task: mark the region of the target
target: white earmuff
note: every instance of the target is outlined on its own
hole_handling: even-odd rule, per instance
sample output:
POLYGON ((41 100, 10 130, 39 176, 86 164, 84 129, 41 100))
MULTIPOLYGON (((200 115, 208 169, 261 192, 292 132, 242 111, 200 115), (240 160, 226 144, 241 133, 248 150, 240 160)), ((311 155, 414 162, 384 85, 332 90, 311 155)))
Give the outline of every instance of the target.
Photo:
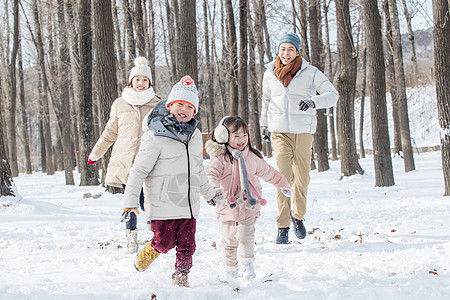
POLYGON ((229 136, 228 129, 225 127, 223 123, 225 119, 229 117, 230 116, 224 116, 219 123, 219 125, 215 128, 214 133, 215 140, 220 144, 224 144, 228 142, 229 136))

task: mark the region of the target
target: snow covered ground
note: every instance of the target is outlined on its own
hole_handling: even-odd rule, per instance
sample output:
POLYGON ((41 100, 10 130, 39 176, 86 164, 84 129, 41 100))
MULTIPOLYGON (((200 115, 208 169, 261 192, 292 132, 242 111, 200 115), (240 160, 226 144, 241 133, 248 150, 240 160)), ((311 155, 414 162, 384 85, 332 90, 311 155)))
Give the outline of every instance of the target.
MULTIPOLYGON (((373 157, 359 160, 367 174, 340 179, 340 162, 332 162, 330 171, 319 173, 313 170, 305 225, 309 232, 305 240, 299 241, 291 233, 289 245, 275 245, 274 240, 276 233, 275 217, 277 213, 274 187, 264 182, 263 189, 268 203, 257 223, 255 267, 257 278, 250 282, 242 279, 232 284, 220 283, 217 278, 221 270, 220 229, 212 208, 205 203, 202 207, 197 230, 197 250, 190 276, 191 288, 172 287, 170 277, 173 271, 175 250, 160 256, 146 272, 138 273, 133 266, 134 255, 124 254, 124 224, 119 222, 122 206, 122 195, 105 194, 102 187, 65 186, 63 172, 49 177, 45 174, 21 175, 14 180, 23 198, 19 202, 2 197, 0 212, 0 299, 150 299, 154 293, 158 299, 374 299, 445 299, 450 293, 450 201, 443 196, 443 177, 439 152, 415 154, 416 170, 405 174, 401 158, 394 158, 396 186, 384 188, 374 188, 373 157), (83 193, 102 194, 101 198, 83 198, 83 193)), ((151 232, 147 230, 143 218, 139 218, 141 242, 151 238, 151 232)))
MULTIPOLYGON (((277 212, 274 187, 263 182, 263 195, 268 201, 256 226, 255 270, 258 277, 252 281, 239 280, 229 284, 220 282, 217 277, 221 272, 220 226, 215 217, 213 208, 203 203, 197 229, 197 250, 194 256, 194 265, 189 276, 190 288, 173 287, 171 281, 176 251, 159 256, 146 272, 138 273, 133 266, 134 256, 125 254, 124 224, 119 222, 123 196, 106 193, 102 187, 79 187, 79 177, 75 186, 64 186, 64 174, 60 172, 51 176, 40 173, 29 175, 22 174, 14 180, 23 199, 0 198, 0 299, 152 299, 153 294, 158 299, 422 299, 448 299, 450 292, 450 198, 442 196, 444 192, 440 152, 415 153, 416 170, 405 174, 401 158, 393 157, 396 186, 376 188, 372 155, 359 161, 366 174, 340 179, 340 161, 330 162, 332 168, 326 172, 311 171, 311 180, 305 224, 309 233, 305 240, 299 241, 291 232, 289 245, 276 245, 274 241, 277 229, 275 223, 277 212), (101 194, 100 198, 83 198, 84 193, 101 194)), ((415 140, 425 147, 439 144, 436 104, 432 94, 433 86, 414 92, 419 96, 410 98, 410 118, 415 140)), ((150 240, 152 236, 141 216, 138 221, 141 243, 150 240)), ((370 135, 365 147, 370 148, 370 135)), ((276 165, 272 157, 268 163, 276 165)))

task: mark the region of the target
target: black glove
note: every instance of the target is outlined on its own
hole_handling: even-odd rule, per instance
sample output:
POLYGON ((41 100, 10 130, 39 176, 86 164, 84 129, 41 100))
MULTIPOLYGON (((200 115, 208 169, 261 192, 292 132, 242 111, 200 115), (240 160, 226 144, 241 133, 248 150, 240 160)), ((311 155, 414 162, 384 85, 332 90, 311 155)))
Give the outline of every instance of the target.
POLYGON ((270 140, 270 132, 268 131, 268 127, 266 126, 262 126, 261 129, 261 133, 263 140, 269 142, 270 140))
POLYGON ((315 108, 315 102, 309 99, 305 99, 307 100, 299 100, 298 105, 299 110, 304 111, 305 111, 311 108, 315 108))

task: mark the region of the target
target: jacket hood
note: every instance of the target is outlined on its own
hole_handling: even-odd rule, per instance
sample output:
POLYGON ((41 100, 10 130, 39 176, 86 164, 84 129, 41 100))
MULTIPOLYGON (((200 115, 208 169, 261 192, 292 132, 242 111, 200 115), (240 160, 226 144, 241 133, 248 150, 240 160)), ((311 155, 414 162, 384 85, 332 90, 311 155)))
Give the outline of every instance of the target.
POLYGON ((212 157, 216 157, 226 153, 227 149, 226 148, 226 144, 220 144, 210 139, 206 142, 205 147, 206 152, 212 157))

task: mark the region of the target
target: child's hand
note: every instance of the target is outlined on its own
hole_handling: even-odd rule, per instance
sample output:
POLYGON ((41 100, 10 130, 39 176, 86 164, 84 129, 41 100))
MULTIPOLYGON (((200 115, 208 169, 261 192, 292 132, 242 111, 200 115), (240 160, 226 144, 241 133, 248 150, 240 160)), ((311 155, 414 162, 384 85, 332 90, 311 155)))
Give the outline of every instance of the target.
POLYGON ((207 201, 208 204, 214 206, 217 204, 220 205, 222 205, 223 193, 222 189, 214 189, 216 190, 216 194, 211 200, 207 201))
POLYGON ((290 185, 288 183, 286 186, 280 189, 284 196, 285 195, 287 197, 291 197, 293 193, 293 191, 290 185))

